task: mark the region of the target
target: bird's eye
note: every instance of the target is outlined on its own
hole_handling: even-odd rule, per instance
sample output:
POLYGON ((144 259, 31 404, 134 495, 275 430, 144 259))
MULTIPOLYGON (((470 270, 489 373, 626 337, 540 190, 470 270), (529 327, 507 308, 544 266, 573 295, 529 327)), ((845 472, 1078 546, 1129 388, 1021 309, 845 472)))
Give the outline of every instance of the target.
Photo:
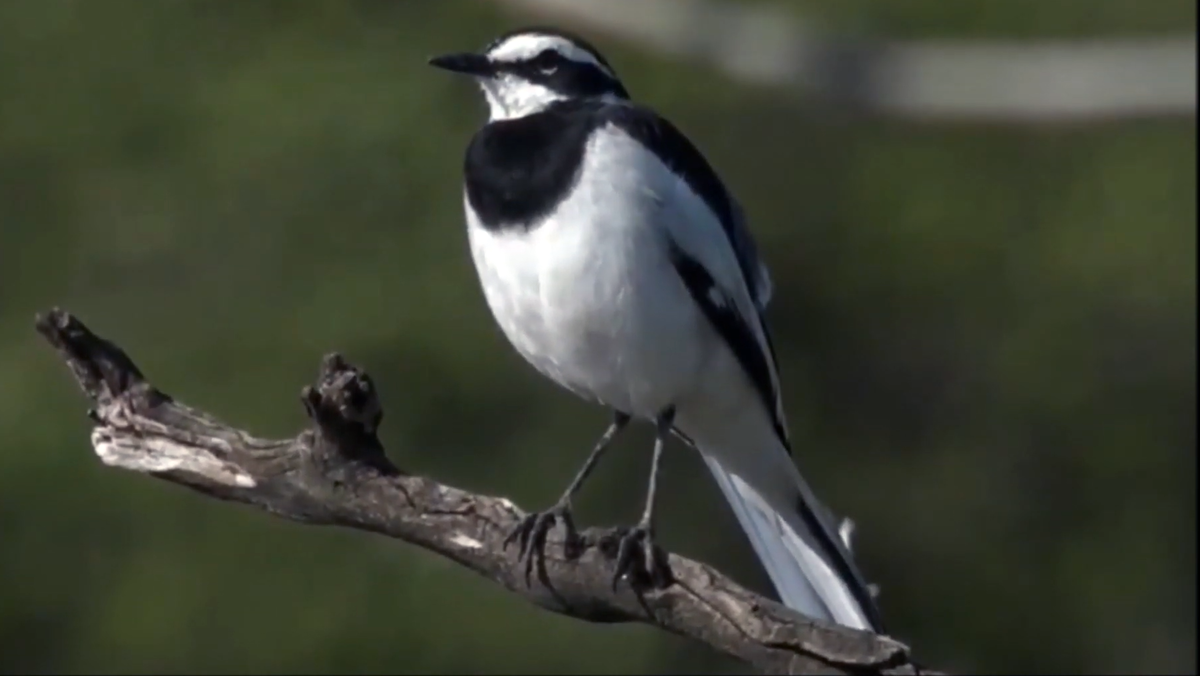
POLYGON ((541 52, 533 59, 532 63, 537 70, 543 74, 548 75, 553 74, 559 68, 559 56, 555 51, 547 49, 541 52))

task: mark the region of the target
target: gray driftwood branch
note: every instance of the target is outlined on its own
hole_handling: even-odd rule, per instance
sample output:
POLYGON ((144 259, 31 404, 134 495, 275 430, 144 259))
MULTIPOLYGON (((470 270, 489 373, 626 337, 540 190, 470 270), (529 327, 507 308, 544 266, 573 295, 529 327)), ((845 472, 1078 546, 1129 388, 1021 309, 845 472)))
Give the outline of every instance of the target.
POLYGON ((93 333, 74 316, 57 309, 37 318, 36 329, 58 351, 95 407, 89 413, 95 424, 90 441, 102 462, 185 486, 218 499, 249 504, 298 522, 355 528, 396 538, 448 557, 546 609, 592 622, 643 622, 700 641, 768 673, 920 673, 906 646, 890 638, 813 621, 743 588, 710 566, 669 553, 674 582, 665 588, 636 593, 626 584, 612 587, 617 530, 585 529, 583 547, 565 555, 560 529, 549 535, 544 562, 529 583, 513 549, 502 546, 506 536, 525 514, 507 499, 469 493, 398 469, 386 456, 376 433, 383 413, 370 378, 335 354, 324 357, 316 384, 304 388, 300 397, 309 420, 309 427, 290 440, 259 439, 179 402, 152 386, 122 349, 93 333))

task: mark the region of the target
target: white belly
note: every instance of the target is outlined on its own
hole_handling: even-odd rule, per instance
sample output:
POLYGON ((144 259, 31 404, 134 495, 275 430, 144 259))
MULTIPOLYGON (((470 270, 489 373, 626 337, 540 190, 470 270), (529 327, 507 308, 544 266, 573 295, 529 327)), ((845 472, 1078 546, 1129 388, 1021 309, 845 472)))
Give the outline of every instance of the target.
POLYGON ((579 186, 552 217, 528 231, 517 229, 489 231, 482 228, 468 207, 468 230, 472 253, 488 305, 499 325, 518 352, 540 372, 583 397, 639 417, 652 418, 693 391, 716 345, 715 336, 667 257, 664 229, 652 219, 673 217, 668 208, 649 196, 637 171, 579 186))

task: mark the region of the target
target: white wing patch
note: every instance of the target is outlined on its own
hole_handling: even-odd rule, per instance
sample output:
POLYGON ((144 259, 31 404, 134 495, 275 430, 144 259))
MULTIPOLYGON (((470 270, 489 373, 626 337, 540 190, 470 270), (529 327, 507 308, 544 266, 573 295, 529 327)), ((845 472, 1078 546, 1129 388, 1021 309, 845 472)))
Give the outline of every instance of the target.
POLYGON ((734 241, 732 245, 736 248, 743 248, 747 250, 738 252, 739 259, 747 255, 753 259, 753 270, 749 273, 755 276, 752 282, 755 287, 755 293, 754 302, 760 311, 765 310, 771 298, 773 286, 769 271, 765 263, 759 256, 750 234, 746 228, 744 211, 736 199, 729 196, 733 214, 734 241))
POLYGON ((761 311, 766 309, 771 299, 773 288, 773 283, 768 268, 761 260, 758 266, 758 271, 756 303, 761 311))

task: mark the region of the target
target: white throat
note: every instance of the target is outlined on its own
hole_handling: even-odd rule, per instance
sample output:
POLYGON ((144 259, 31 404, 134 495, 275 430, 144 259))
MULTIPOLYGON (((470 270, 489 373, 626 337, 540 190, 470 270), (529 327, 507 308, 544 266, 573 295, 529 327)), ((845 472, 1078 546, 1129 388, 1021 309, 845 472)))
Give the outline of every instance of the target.
MULTIPOLYGON (((541 112, 554 103, 566 100, 570 97, 537 84, 522 80, 518 81, 511 76, 506 75, 499 79, 480 79, 479 84, 484 93, 489 109, 489 122, 493 122, 519 118, 541 112)), ((626 101, 614 95, 606 93, 594 99, 608 103, 622 103, 626 101)))
POLYGON ((564 96, 546 87, 523 80, 519 80, 513 76, 507 74, 495 79, 481 79, 479 83, 485 95, 489 109, 489 121, 498 121, 522 117, 542 111, 553 103, 564 99, 564 96))

